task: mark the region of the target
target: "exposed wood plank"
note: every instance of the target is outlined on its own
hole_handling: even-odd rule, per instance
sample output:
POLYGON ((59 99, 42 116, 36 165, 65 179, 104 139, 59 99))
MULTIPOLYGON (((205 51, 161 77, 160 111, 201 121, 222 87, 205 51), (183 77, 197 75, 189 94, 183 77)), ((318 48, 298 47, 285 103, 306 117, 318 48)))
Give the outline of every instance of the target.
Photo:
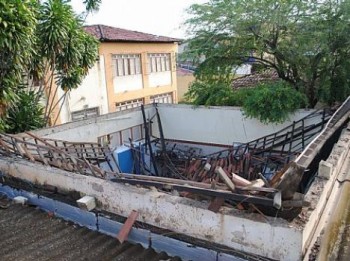
POLYGON ((129 234, 131 230, 133 225, 135 222, 137 218, 139 213, 137 211, 133 210, 128 217, 126 221, 119 232, 117 236, 117 240, 118 239, 120 243, 122 243, 126 240, 127 240, 129 234))
POLYGON ((218 197, 239 202, 244 202, 258 204, 268 206, 273 206, 273 199, 265 197, 256 196, 241 194, 234 193, 226 190, 216 190, 204 188, 196 187, 188 185, 181 185, 168 183, 164 183, 153 181, 140 180, 132 179, 118 178, 114 178, 110 180, 112 181, 122 183, 128 183, 132 185, 141 185, 151 187, 155 187, 176 190, 180 192, 184 191, 196 194, 209 196, 218 197))
POLYGON ((230 173, 232 174, 232 180, 235 185, 242 186, 247 186, 251 185, 251 182, 246 179, 245 179, 234 173, 230 173))
POLYGON ((235 191, 235 186, 234 184, 230 179, 226 173, 222 168, 223 167, 218 167, 217 169, 216 167, 216 172, 224 182, 229 188, 231 191, 235 191))
POLYGON ((35 159, 34 159, 32 154, 30 153, 25 144, 21 144, 23 145, 20 145, 25 152, 26 156, 31 160, 29 161, 35 161, 35 159))

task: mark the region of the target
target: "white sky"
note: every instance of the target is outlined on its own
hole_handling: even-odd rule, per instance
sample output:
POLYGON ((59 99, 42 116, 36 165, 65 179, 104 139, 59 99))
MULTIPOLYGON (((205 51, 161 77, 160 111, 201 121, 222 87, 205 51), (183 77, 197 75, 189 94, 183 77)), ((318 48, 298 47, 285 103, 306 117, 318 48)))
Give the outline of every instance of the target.
MULTIPOLYGON (((191 4, 208 2, 208 0, 102 0, 102 4, 99 11, 95 14, 90 14, 86 20, 86 24, 102 24, 158 35, 181 38, 185 38, 186 36, 185 28, 182 24, 185 20, 187 16, 185 11, 191 4)), ((72 6, 76 12, 81 13, 83 10, 82 0, 72 0, 72 6)))

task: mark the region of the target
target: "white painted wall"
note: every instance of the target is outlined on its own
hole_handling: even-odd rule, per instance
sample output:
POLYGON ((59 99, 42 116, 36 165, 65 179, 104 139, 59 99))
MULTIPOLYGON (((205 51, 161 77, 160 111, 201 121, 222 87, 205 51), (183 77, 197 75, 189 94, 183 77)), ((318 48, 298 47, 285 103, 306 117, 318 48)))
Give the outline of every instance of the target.
MULTIPOLYGON (((101 55, 98 62, 90 69, 88 75, 84 79, 81 84, 77 89, 70 91, 63 107, 62 106, 61 119, 62 123, 65 123, 71 120, 71 112, 78 111, 86 108, 99 107, 100 114, 108 113, 108 105, 106 84, 104 62, 104 57, 105 56, 101 55)), ((59 98, 64 93, 60 88, 58 91, 59 98)))
MULTIPOLYGON (((314 110, 299 110, 295 115, 291 116, 291 120, 282 124, 274 125, 265 125, 255 119, 246 119, 239 107, 195 107, 187 105, 171 104, 158 104, 164 134, 164 138, 177 140, 216 144, 221 145, 231 145, 234 143, 245 143, 264 136, 274 133, 291 124, 293 120, 296 121, 310 114, 314 110)), ((140 108, 135 108, 130 110, 111 113, 91 120, 81 121, 78 126, 73 124, 52 128, 52 132, 49 132, 49 137, 54 138, 72 140, 73 137, 81 141, 96 141, 97 137, 135 126, 143 123, 142 118, 142 114, 140 108)), ((145 106, 147 113, 147 118, 151 118, 156 113, 152 105, 145 106)), ((159 137, 159 133, 157 120, 153 120, 152 131, 153 135, 159 137)), ((309 121, 314 122, 317 118, 314 118, 309 121)), ((42 134, 42 131, 37 132, 42 134)))
MULTIPOLYGON (((52 127, 39 130, 33 132, 35 135, 62 140, 81 142, 97 142, 98 137, 102 136, 139 125, 143 124, 143 120, 140 108, 134 108, 124 111, 109 113, 95 118, 72 122, 52 127)), ((154 108, 150 106, 145 107, 146 118, 151 118, 154 114, 154 108)))
POLYGON ((238 75, 247 75, 251 74, 251 70, 252 66, 251 64, 244 64, 240 66, 235 70, 235 74, 238 75))
POLYGON ((119 76, 115 76, 113 80, 114 92, 117 93, 122 93, 128 91, 130 91, 139 90, 143 88, 142 74, 136 74, 138 75, 119 76))
POLYGON ((171 85, 172 80, 171 75, 171 71, 167 71, 163 72, 159 72, 151 73, 149 75, 149 86, 151 87, 155 87, 162 86, 171 85))
MULTIPOLYGON (((308 115, 314 111, 311 110, 300 110, 290 117, 290 120, 282 124, 272 124, 266 125, 260 122, 256 119, 249 119, 244 116, 239 107, 203 107, 205 106, 196 107, 184 105, 158 104, 165 139, 170 139, 210 143, 225 145, 232 145, 233 142, 244 143, 274 133, 291 124, 293 120, 296 121, 308 115)), ((155 120, 152 128, 152 132, 155 136, 159 136, 158 126, 155 120)))

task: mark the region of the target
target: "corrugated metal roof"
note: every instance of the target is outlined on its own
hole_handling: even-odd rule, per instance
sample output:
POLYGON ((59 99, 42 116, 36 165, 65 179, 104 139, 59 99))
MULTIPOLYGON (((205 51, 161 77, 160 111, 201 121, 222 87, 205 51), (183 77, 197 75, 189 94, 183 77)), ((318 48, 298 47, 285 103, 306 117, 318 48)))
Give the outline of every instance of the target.
POLYGON ((115 260, 124 261, 159 260, 180 260, 178 257, 172 258, 165 253, 157 253, 152 249, 145 249, 139 244, 132 244, 128 242, 121 244, 114 238, 88 229, 49 215, 49 214, 33 207, 16 205, 12 204, 7 208, 3 208, 4 203, 0 207, 0 260, 85 260, 115 260))
POLYGON ((124 29, 103 25, 90 25, 83 28, 89 33, 95 37, 102 42, 106 41, 113 42, 156 42, 160 43, 162 42, 166 43, 173 42, 179 42, 182 40, 170 37, 160 36, 124 29))

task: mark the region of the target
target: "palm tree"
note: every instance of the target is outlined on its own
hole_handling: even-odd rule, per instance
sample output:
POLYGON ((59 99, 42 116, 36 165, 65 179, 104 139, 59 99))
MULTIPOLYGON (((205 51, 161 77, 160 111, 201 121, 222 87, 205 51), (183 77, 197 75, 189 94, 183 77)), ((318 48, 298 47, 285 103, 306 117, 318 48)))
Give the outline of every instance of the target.
MULTIPOLYGON (((17 104, 20 97, 28 97, 24 95, 17 95, 18 91, 23 91, 22 84, 28 85, 28 91, 35 94, 35 101, 39 102, 44 96, 46 100, 43 119, 48 123, 52 112, 65 97, 57 98, 57 89, 62 88, 66 93, 70 90, 76 88, 87 74, 88 70, 94 63, 97 56, 97 41, 81 29, 83 22, 73 11, 69 0, 50 0, 43 2, 36 0, 9 0, 0 2, 0 132, 5 131, 7 127, 6 121, 8 108, 17 104), (33 83, 36 83, 39 87, 34 88, 33 83)), ((101 0, 84 0, 87 13, 98 9, 101 0)), ((11 111, 20 111, 19 108, 11 111)))

